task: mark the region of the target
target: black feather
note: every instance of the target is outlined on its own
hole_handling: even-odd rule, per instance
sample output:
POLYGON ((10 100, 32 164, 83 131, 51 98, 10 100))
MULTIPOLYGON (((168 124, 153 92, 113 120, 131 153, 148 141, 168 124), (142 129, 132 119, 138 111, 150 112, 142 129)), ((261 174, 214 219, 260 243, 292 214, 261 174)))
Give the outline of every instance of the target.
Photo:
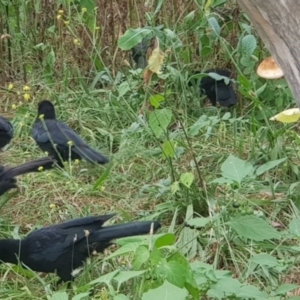
POLYGON ((0 148, 2 148, 6 146, 10 142, 13 137, 14 132, 13 127, 9 120, 6 118, 2 116, 0 116, 0 148))

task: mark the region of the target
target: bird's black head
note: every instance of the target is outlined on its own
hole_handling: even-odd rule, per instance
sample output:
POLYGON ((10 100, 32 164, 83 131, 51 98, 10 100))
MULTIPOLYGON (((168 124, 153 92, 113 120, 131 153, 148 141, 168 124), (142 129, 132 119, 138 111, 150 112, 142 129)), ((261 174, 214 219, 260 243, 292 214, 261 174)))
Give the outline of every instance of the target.
POLYGON ((43 119, 56 119, 55 110, 54 105, 50 102, 52 101, 47 100, 43 100, 38 103, 38 114, 37 118, 39 119, 41 115, 43 115, 43 119))

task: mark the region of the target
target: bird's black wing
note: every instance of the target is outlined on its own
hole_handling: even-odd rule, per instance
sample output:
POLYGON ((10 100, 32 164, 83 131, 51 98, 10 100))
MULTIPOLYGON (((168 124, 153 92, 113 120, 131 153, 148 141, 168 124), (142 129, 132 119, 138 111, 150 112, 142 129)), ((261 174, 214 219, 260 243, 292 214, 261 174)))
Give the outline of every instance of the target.
POLYGON ((99 229, 109 219, 115 215, 113 213, 108 215, 87 217, 75 219, 58 224, 39 229, 32 232, 23 240, 22 245, 25 245, 27 257, 31 260, 37 260, 46 259, 50 261, 55 261, 65 253, 72 250, 73 246, 84 239, 87 239, 90 234, 99 229))
POLYGON ((10 124, 9 120, 2 116, 0 116, 0 132, 2 132, 6 134, 11 137, 13 136, 13 127, 11 123, 10 124))
POLYGON ((230 84, 226 85, 224 81, 218 81, 215 90, 216 94, 216 98, 220 105, 222 106, 229 107, 236 104, 237 102, 237 98, 235 93, 231 85, 230 84))

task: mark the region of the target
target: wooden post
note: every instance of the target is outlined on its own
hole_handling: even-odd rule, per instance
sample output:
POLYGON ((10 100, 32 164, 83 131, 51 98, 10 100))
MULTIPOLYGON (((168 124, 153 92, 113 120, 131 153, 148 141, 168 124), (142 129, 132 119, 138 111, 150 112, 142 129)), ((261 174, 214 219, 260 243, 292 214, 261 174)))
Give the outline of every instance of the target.
POLYGON ((300 108, 300 13, 300 0, 237 0, 238 3, 243 10, 248 16, 268 49, 283 71, 286 79, 290 87, 299 108, 300 108))

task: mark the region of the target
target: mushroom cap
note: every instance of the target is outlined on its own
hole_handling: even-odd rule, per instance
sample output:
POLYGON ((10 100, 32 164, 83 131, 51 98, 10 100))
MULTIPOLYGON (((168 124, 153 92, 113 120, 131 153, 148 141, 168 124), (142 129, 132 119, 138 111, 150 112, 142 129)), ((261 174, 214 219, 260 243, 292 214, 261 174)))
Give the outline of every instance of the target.
POLYGON ((273 57, 268 57, 260 63, 257 69, 257 75, 263 78, 268 79, 276 79, 280 78, 284 76, 284 74, 282 70, 278 65, 274 59, 273 57))

